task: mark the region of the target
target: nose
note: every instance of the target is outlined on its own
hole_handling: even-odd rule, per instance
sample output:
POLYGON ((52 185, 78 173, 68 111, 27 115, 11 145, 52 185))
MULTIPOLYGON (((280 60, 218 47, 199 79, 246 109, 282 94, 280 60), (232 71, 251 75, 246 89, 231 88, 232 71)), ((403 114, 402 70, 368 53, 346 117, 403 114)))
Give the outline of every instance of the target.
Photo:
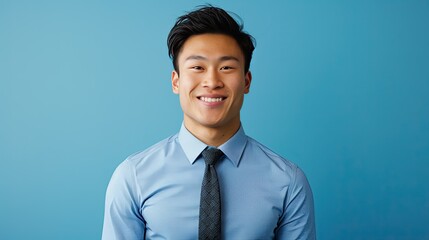
POLYGON ((211 69, 207 71, 202 82, 203 86, 204 87, 212 89, 220 88, 223 87, 223 83, 218 72, 214 69, 211 69))

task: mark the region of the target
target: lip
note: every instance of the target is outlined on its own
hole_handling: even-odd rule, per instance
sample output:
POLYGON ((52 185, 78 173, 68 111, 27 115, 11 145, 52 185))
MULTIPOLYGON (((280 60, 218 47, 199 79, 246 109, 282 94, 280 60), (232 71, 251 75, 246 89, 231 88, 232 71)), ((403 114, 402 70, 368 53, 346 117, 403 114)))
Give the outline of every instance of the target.
POLYGON ((197 96, 197 99, 202 103, 207 106, 213 107, 216 106, 222 105, 227 98, 228 97, 218 94, 203 94, 205 95, 201 95, 197 96))

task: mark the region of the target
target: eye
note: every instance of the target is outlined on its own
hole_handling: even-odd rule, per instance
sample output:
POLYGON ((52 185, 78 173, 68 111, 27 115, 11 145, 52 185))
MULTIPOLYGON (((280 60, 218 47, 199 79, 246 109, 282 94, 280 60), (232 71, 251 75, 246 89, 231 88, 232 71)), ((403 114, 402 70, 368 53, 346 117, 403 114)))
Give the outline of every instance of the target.
POLYGON ((199 71, 203 70, 203 67, 197 65, 195 66, 191 66, 190 69, 194 70, 199 71))
POLYGON ((219 69, 224 70, 230 70, 235 69, 233 67, 229 66, 224 66, 219 69))

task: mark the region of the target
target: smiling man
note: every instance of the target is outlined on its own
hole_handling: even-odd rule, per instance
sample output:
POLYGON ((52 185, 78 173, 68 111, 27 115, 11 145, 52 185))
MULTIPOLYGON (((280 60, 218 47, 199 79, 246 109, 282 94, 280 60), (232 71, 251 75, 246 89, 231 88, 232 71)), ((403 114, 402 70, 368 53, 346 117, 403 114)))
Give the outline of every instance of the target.
POLYGON ((118 166, 112 177, 107 190, 103 231, 102 239, 244 239, 315 239, 315 228, 312 192, 304 173, 294 164, 278 155, 245 134, 240 117, 240 112, 245 94, 249 93, 252 77, 249 69, 254 47, 253 40, 231 16, 222 9, 210 6, 205 6, 178 18, 168 37, 169 53, 173 61, 172 84, 173 92, 179 95, 180 102, 184 115, 183 123, 179 133, 166 139, 143 151, 130 156, 118 166))
POLYGON ((181 106, 184 113, 184 125, 195 136, 210 146, 219 146, 236 133, 240 126, 240 110, 243 103, 244 94, 249 92, 251 80, 251 75, 250 71, 245 71, 244 66, 245 59, 240 47, 234 38, 227 35, 215 33, 207 33, 190 36, 182 46, 181 51, 177 60, 178 64, 178 69, 172 72, 172 83, 174 93, 179 94, 181 106))

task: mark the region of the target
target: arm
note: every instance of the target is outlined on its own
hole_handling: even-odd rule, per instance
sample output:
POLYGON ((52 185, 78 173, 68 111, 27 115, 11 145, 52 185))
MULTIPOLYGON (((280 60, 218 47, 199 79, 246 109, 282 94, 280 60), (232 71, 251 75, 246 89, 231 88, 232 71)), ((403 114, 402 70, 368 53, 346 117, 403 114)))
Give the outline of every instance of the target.
POLYGON ((307 179, 301 169, 296 168, 294 179, 288 189, 285 199, 283 214, 280 219, 275 235, 277 239, 298 239, 311 240, 316 239, 313 196, 307 179))
POLYGON ((144 239, 145 231, 145 225, 144 220, 140 213, 139 195, 137 194, 138 188, 136 182, 135 171, 134 167, 126 160, 117 167, 109 183, 106 194, 104 220, 102 236, 102 240, 108 240, 113 239, 117 240, 122 239, 130 240, 139 239, 139 240, 144 239))

